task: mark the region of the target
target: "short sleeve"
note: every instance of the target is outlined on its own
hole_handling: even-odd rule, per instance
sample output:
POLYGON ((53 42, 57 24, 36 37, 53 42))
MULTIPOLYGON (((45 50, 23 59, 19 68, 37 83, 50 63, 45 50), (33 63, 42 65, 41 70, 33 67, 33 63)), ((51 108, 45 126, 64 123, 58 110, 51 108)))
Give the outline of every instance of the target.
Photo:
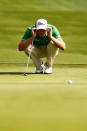
POLYGON ((58 30, 54 25, 52 29, 53 35, 56 39, 62 39, 58 30))
POLYGON ((22 40, 26 40, 31 37, 31 29, 28 28, 25 32, 23 38, 22 36, 22 40))

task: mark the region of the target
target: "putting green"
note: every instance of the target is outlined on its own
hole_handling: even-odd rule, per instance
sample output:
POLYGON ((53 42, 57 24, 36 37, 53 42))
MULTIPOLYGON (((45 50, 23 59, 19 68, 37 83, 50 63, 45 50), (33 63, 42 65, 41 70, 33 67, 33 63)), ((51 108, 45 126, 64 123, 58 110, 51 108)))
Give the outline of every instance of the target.
POLYGON ((0 131, 87 131, 87 0, 47 0, 43 1, 39 0, 24 0, 26 1, 20 0, 1 0, 0 3, 0 131), (61 35, 63 39, 66 43, 67 49, 66 51, 60 51, 59 55, 56 58, 54 63, 53 74, 47 75, 41 74, 39 75, 33 74, 36 68, 32 66, 32 61, 29 67, 29 72, 32 72, 27 76, 23 76, 27 62, 27 58, 23 52, 18 52, 18 45, 27 27, 35 23, 38 18, 43 18, 47 19, 48 23, 54 25, 58 28, 61 35), (71 79, 73 83, 70 86, 67 81, 71 79))
MULTIPOLYGON (((49 75, 41 74, 40 75, 36 74, 29 74, 28 76, 24 76, 21 74, 25 68, 24 66, 12 65, 11 64, 9 69, 9 67, 6 68, 7 72, 2 71, 5 69, 6 65, 3 65, 2 69, 4 69, 0 71, 0 130, 7 131, 11 130, 14 131, 20 131, 18 130, 25 131, 30 131, 28 130, 35 131, 54 131, 52 130, 59 131, 57 130, 64 131, 70 131, 75 131, 79 130, 80 131, 87 130, 87 123, 86 125, 87 119, 87 88, 87 67, 85 66, 79 66, 77 65, 69 67, 65 66, 54 67, 54 73, 49 75), (73 83, 70 85, 67 83, 69 79, 71 79, 73 83)), ((34 72, 35 67, 30 67, 31 72, 34 72)))

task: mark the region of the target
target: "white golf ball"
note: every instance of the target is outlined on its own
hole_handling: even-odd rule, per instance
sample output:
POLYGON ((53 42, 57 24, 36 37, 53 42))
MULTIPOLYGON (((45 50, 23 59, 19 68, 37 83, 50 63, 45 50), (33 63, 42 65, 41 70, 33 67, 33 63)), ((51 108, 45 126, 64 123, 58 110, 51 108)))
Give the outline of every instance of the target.
POLYGON ((68 80, 68 84, 72 84, 72 80, 68 80))

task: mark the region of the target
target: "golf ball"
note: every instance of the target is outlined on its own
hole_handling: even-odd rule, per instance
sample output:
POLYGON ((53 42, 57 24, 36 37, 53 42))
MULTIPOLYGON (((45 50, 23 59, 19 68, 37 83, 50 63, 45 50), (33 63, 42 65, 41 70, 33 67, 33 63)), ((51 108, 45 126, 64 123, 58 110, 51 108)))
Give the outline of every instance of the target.
POLYGON ((72 80, 68 80, 68 84, 72 84, 72 80))

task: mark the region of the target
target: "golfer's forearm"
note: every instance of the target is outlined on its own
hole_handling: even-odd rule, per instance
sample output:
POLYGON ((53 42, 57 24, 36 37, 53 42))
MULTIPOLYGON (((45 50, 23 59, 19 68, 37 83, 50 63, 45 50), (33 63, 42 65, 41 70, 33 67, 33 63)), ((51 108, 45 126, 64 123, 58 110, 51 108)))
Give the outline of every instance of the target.
POLYGON ((22 40, 19 44, 19 48, 18 46, 19 51, 22 51, 26 49, 32 41, 32 40, 35 38, 31 37, 27 40, 22 40))
POLYGON ((64 41, 59 39, 59 40, 55 38, 52 36, 51 39, 57 47, 63 50, 67 49, 66 48, 66 46, 64 42, 64 41))

